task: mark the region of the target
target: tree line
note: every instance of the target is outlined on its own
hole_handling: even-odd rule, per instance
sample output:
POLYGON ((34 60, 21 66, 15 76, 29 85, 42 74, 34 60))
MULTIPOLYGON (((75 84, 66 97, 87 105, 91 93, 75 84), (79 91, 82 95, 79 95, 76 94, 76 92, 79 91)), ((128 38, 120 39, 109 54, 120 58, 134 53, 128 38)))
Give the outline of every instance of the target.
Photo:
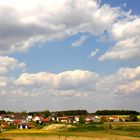
POLYGON ((87 110, 68 110, 64 111, 59 111, 51 113, 53 114, 53 115, 61 117, 66 116, 70 116, 83 115, 87 115, 88 114, 87 110))
POLYGON ((98 110, 94 113, 97 115, 129 115, 133 114, 134 115, 139 115, 140 113, 136 111, 130 110, 98 110))
POLYGON ((135 115, 139 115, 140 113, 136 111, 130 110, 98 110, 94 113, 90 113, 86 110, 72 110, 60 111, 50 112, 49 110, 41 111, 28 112, 24 111, 20 112, 14 112, 2 110, 0 110, 0 115, 3 114, 13 114, 20 113, 24 115, 41 116, 47 117, 50 116, 56 116, 60 117, 67 116, 85 115, 131 115, 131 114, 135 115))

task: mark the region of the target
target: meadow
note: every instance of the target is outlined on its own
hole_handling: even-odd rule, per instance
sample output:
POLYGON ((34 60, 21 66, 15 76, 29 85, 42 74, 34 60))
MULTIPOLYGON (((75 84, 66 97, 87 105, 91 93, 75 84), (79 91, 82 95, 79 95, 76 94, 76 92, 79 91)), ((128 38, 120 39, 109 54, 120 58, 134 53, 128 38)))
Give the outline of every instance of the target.
POLYGON ((5 131, 0 134, 1 139, 0 140, 5 140, 1 138, 6 138, 10 140, 78 140, 76 139, 81 140, 140 140, 140 122, 107 122, 103 124, 82 124, 70 129, 61 131, 57 130, 58 131, 50 131, 42 129, 35 129, 21 130, 17 129, 13 130, 9 130, 5 131))

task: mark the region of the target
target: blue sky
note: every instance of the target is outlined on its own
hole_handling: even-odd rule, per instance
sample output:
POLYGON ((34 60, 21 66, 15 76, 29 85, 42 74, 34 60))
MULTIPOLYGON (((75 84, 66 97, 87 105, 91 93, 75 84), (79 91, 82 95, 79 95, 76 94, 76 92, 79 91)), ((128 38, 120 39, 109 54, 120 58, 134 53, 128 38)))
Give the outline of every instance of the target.
POLYGON ((79 109, 86 109, 91 112, 100 109, 131 109, 140 111, 138 107, 138 103, 140 98, 139 92, 140 88, 140 32, 140 19, 139 0, 131 1, 133 0, 104 0, 100 1, 92 0, 39 0, 22 1, 14 0, 0 0, 0 31, 1 29, 0 38, 0 104, 2 109, 19 111, 22 110, 41 110, 45 109, 54 110, 79 109))

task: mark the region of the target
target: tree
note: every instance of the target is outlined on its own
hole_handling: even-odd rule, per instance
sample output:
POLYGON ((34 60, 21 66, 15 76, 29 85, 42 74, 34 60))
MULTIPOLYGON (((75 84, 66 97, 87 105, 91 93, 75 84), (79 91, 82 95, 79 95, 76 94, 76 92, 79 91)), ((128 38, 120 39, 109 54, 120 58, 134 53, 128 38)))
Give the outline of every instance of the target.
POLYGON ((79 123, 84 124, 85 123, 85 119, 84 116, 80 116, 79 121, 79 123))
POLYGON ((128 115, 132 114, 139 115, 139 112, 131 110, 98 110, 94 113, 97 115, 128 115))
POLYGON ((6 114, 6 111, 2 110, 0 110, 0 114, 6 114))
POLYGON ((137 115, 132 114, 129 116, 130 120, 135 122, 138 121, 137 115))
POLYGON ((44 117, 47 118, 50 116, 50 112, 48 110, 44 112, 44 117))

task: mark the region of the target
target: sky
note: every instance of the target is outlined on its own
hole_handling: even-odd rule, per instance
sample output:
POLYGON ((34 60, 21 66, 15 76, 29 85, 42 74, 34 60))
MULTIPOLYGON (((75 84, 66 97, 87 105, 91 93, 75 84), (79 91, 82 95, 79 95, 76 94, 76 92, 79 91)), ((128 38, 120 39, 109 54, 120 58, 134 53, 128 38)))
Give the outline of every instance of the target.
POLYGON ((139 105, 140 97, 140 7, 139 9, 140 1, 138 0, 65 0, 0 0, 0 110, 23 111, 34 111, 45 110, 47 109, 53 111, 62 110, 85 109, 91 112, 103 109, 123 109, 140 111, 139 105))

